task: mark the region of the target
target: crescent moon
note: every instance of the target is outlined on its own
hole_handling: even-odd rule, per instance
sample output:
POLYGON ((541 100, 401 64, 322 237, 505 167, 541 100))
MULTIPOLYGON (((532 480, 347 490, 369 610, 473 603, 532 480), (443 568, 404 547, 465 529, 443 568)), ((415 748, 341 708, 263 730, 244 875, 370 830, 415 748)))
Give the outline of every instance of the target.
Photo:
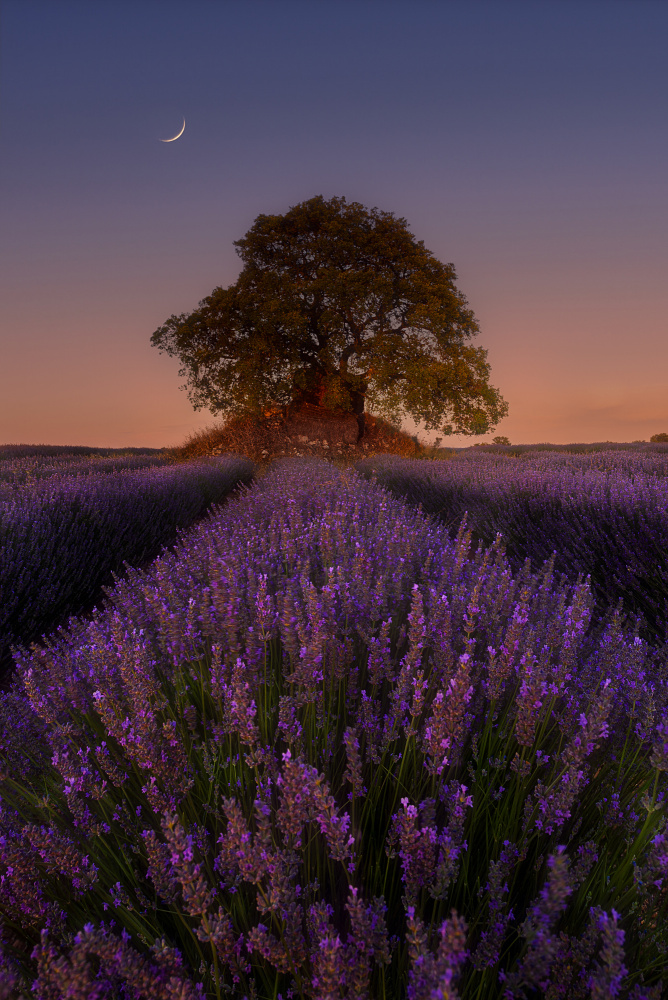
POLYGON ((170 142, 174 141, 180 137, 183 133, 185 128, 185 117, 184 119, 183 125, 181 129, 174 137, 167 139, 160 139, 160 141, 165 142, 170 142))

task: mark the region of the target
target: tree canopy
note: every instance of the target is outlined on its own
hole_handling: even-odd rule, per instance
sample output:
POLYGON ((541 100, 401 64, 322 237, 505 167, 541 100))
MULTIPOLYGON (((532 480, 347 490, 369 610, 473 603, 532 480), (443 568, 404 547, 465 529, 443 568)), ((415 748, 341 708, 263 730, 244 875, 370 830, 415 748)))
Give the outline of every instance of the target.
POLYGON ((233 243, 244 265, 236 282, 227 288, 217 287, 191 314, 172 315, 150 338, 155 347, 180 359, 191 403, 226 416, 241 414, 256 415, 309 402, 334 410, 357 413, 362 433, 364 408, 399 423, 405 415, 443 433, 483 434, 507 414, 508 405, 490 383, 486 351, 469 343, 480 329, 464 295, 456 288, 454 264, 443 264, 410 233, 406 219, 344 199, 316 197, 292 207, 285 215, 259 215, 245 237, 233 243))

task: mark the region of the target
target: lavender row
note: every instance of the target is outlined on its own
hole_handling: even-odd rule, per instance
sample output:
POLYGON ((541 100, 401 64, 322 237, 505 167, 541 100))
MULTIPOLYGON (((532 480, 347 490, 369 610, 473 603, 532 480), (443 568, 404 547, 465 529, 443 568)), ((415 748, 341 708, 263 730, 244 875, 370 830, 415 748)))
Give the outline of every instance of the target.
POLYGON ((58 456, 37 456, 0 460, 0 500, 10 496, 7 487, 19 488, 23 486, 32 486, 46 479, 135 470, 169 464, 171 460, 167 455, 138 455, 77 457, 70 455, 58 456))
POLYGON ((162 998, 278 997, 413 1000, 546 996, 660 1000, 668 946, 668 838, 665 833, 668 756, 666 661, 611 616, 603 629, 593 618, 589 588, 556 584, 551 573, 512 572, 499 546, 475 552, 465 531, 452 541, 444 529, 353 473, 337 473, 327 462, 285 461, 143 571, 134 570, 112 590, 110 607, 17 659, 18 675, 1 708, 0 902, 4 988, 36 997, 74 996, 162 998))
MULTIPOLYGON (((527 445, 505 445, 481 444, 472 446, 479 453, 496 454, 506 456, 521 457, 543 453, 547 453, 567 455, 605 455, 612 456, 616 453, 622 453, 628 455, 651 455, 668 457, 668 442, 656 442, 636 441, 629 443, 612 442, 608 441, 595 443, 574 443, 562 445, 547 443, 539 443, 527 445)), ((466 449, 453 449, 460 452, 473 450, 470 447, 466 449)))
POLYGON ((596 468, 587 467, 591 456, 544 456, 527 459, 510 459, 483 454, 449 461, 426 462, 383 456, 362 461, 356 467, 362 475, 376 479, 381 485, 455 530, 465 514, 475 536, 489 545, 500 532, 511 564, 517 569, 528 556, 536 567, 555 554, 555 570, 573 580, 588 576, 600 611, 621 601, 629 622, 642 615, 642 635, 655 641, 665 642, 668 601, 668 481, 664 474, 639 472, 637 456, 614 456, 615 460, 596 468))
POLYGON ((460 451, 457 455, 457 461, 465 464, 474 465, 481 460, 489 466, 506 466, 516 460, 521 468, 542 471, 561 469, 576 474, 588 471, 610 472, 626 477, 645 475, 664 477, 668 476, 668 445, 660 444, 627 446, 581 446, 585 451, 552 450, 549 446, 499 446, 491 450, 475 447, 460 451))
POLYGON ((83 446, 8 444, 0 445, 0 461, 7 459, 14 460, 24 458, 38 457, 45 458, 49 457, 56 458, 61 457, 72 458, 76 456, 101 457, 132 455, 141 456, 162 454, 165 449, 131 447, 121 448, 103 448, 87 446, 83 446))
POLYGON ((213 503, 221 502, 238 483, 251 481, 254 465, 233 455, 223 459, 87 476, 51 477, 35 489, 24 487, 0 504, 0 656, 14 642, 28 643, 54 628, 68 614, 79 613, 99 597, 102 585, 112 584, 112 573, 121 573, 125 562, 139 563, 155 557, 163 546, 173 543, 179 530, 189 527, 213 503))

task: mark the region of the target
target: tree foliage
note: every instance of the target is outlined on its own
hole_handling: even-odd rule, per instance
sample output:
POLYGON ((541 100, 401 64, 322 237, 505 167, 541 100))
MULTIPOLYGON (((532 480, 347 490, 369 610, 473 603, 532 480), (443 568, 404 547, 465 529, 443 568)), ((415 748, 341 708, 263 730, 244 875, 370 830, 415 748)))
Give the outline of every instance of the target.
POLYGON ((292 207, 285 215, 259 215, 245 237, 234 244, 244 264, 237 281, 227 288, 218 287, 190 314, 173 315, 151 337, 153 345, 180 360, 191 402, 226 416, 243 413, 261 416, 263 412, 306 402, 361 415, 361 429, 365 407, 398 423, 406 415, 444 433, 485 434, 507 413, 508 406, 490 382, 486 351, 469 343, 480 328, 462 293, 455 287, 455 266, 442 263, 410 233, 405 219, 337 197, 327 201, 318 196, 292 207))

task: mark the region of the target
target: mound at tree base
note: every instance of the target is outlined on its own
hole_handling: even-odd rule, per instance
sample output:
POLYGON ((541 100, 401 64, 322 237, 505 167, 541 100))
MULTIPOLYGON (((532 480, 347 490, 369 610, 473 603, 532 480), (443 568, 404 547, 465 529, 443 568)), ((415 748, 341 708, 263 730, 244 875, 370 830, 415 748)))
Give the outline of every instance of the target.
POLYGON ((416 456, 422 453, 423 448, 417 441, 381 418, 365 413, 364 436, 359 440, 359 425, 355 414, 329 410, 312 404, 305 404, 295 411, 271 411, 259 419, 248 416, 235 417, 223 425, 206 429, 192 436, 179 450, 181 458, 238 452, 257 462, 290 455, 310 455, 327 458, 342 459, 349 457, 356 460, 360 457, 381 453, 416 456))

